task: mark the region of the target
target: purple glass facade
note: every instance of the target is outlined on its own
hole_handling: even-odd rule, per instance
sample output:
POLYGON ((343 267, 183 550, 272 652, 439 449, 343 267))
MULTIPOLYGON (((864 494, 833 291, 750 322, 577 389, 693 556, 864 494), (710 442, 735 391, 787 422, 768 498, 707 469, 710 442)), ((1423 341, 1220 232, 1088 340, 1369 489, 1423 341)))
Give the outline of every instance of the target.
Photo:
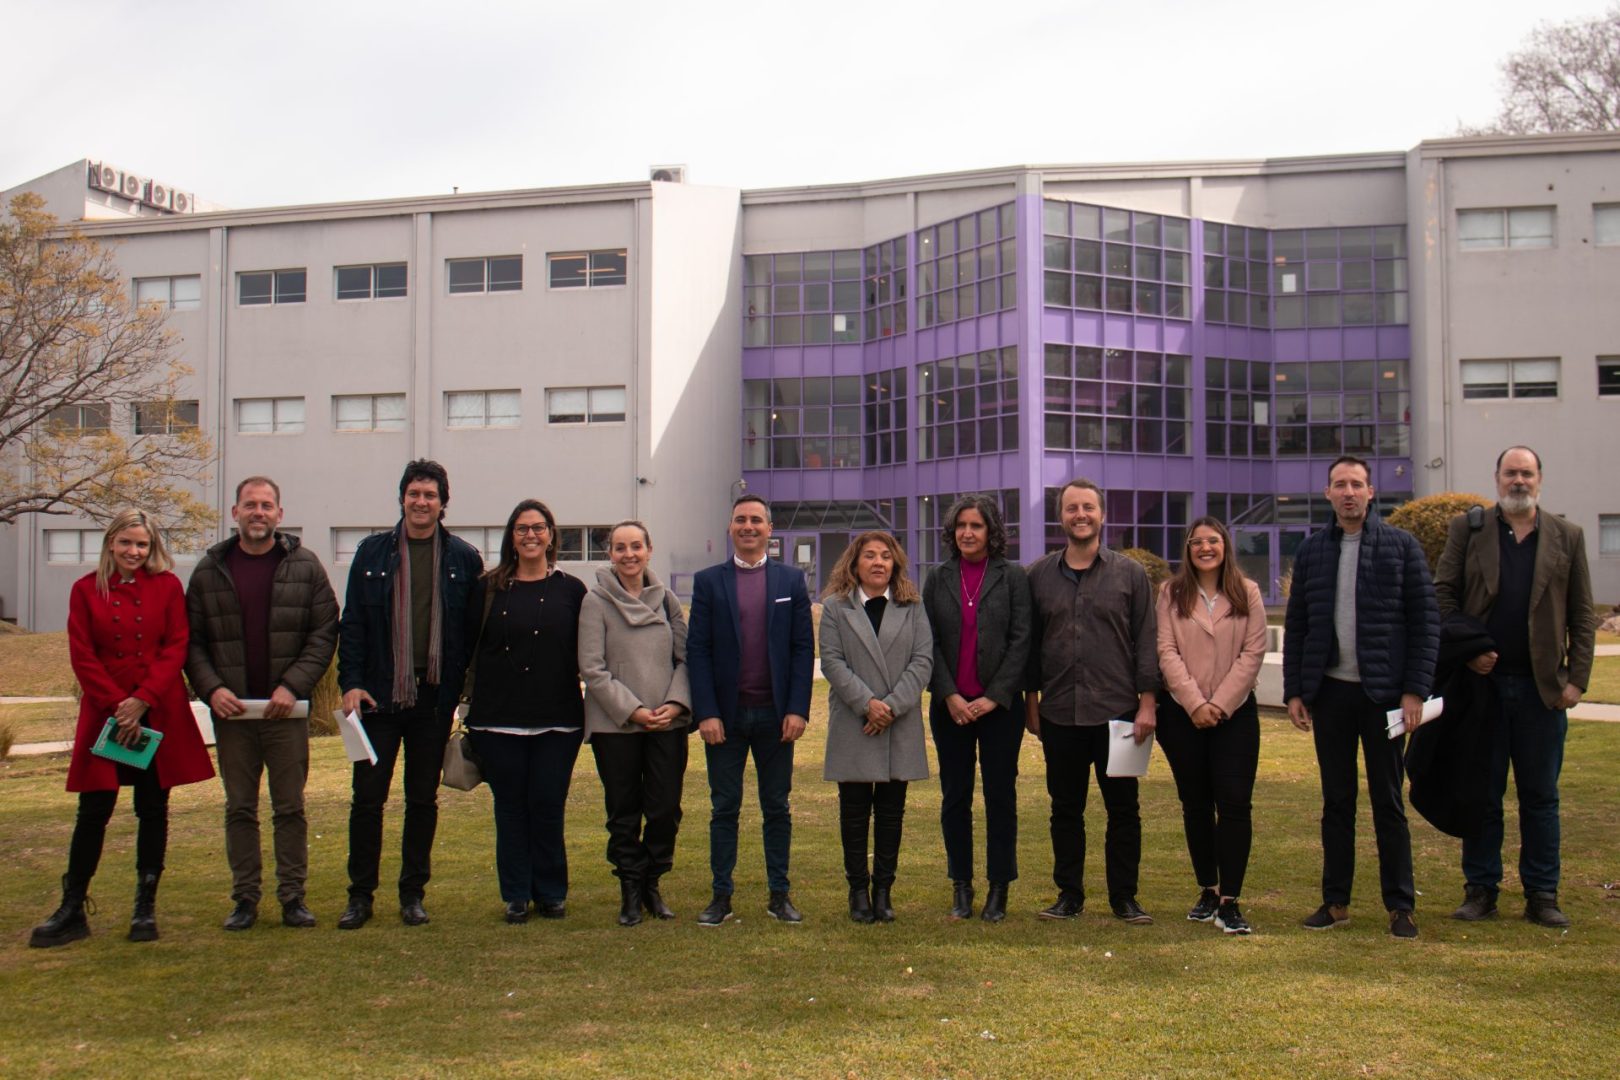
POLYGON ((1329 514, 1320 494, 1328 461, 1344 452, 1369 458, 1382 503, 1400 502, 1412 492, 1405 226, 1264 230, 1027 195, 858 250, 744 256, 743 478, 773 503, 784 554, 819 582, 855 530, 893 528, 922 572, 940 560, 939 520, 956 494, 981 490, 999 498, 1024 563, 1062 541, 1053 509, 1058 488, 1072 476, 1089 476, 1108 492, 1106 543, 1147 549, 1175 561, 1187 522, 1206 511, 1230 522, 1243 565, 1275 602, 1299 540, 1329 514))

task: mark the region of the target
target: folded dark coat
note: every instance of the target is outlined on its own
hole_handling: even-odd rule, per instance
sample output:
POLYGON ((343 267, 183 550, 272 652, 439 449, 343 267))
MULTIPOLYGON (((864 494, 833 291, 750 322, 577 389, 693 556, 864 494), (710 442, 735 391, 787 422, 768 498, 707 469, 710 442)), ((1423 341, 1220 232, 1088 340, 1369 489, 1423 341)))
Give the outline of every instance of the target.
POLYGON ((1449 835, 1466 839, 1478 832, 1493 801, 1490 788, 1490 764, 1497 727, 1502 721, 1499 697, 1491 678, 1473 673, 1467 666, 1468 661, 1496 646, 1482 621, 1456 612, 1443 620, 1436 681, 1445 702, 1441 716, 1422 726, 1411 736, 1406 756, 1411 806, 1436 828, 1449 835))

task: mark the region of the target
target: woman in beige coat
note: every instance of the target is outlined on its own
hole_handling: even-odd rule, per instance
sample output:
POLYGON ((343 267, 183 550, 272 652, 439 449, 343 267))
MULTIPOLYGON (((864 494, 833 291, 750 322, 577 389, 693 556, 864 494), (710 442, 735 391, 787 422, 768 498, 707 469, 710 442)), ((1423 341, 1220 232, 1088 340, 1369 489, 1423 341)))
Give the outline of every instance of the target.
POLYGON ((579 670, 586 687, 585 730, 603 786, 609 836, 607 854, 621 883, 620 925, 640 924, 642 908, 661 920, 676 917, 660 895, 659 880, 673 865, 690 722, 690 698, 685 660, 687 625, 679 603, 648 567, 653 547, 645 524, 628 520, 613 527, 609 539, 610 568, 599 569, 596 583, 582 603, 579 627, 579 670))
POLYGON ((826 587, 819 634, 822 672, 831 687, 824 779, 838 781, 842 846, 850 894, 850 916, 856 922, 893 921, 890 890, 896 873, 908 781, 928 777, 921 698, 933 668, 933 640, 919 593, 906 574, 907 560, 896 538, 885 532, 867 532, 856 538, 837 562, 826 587), (868 874, 867 843, 869 828, 873 844, 872 866, 868 874))
POLYGON ((1191 523, 1179 572, 1162 588, 1157 605, 1158 656, 1165 689, 1158 707, 1158 737, 1171 766, 1182 805, 1187 843, 1202 894, 1187 916, 1190 921, 1212 921, 1227 934, 1248 934, 1251 930, 1238 905, 1251 843, 1251 801, 1259 754, 1259 726, 1254 689, 1265 652, 1266 615, 1259 587, 1236 568, 1226 527, 1211 516, 1191 523))

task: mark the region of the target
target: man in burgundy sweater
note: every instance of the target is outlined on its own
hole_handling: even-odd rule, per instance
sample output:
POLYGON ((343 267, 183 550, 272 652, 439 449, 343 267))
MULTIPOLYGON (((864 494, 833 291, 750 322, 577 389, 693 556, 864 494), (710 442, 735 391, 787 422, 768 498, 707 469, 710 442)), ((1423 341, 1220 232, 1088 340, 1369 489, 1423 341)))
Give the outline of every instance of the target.
POLYGON ((237 533, 208 550, 193 572, 186 594, 191 635, 186 673, 195 695, 208 703, 213 714, 219 770, 226 791, 226 851, 232 872, 234 909, 224 923, 225 930, 240 931, 253 927, 261 894, 261 858, 258 813, 260 777, 267 772, 273 813, 278 889, 284 925, 313 928, 315 919, 304 900, 308 858, 304 795, 309 759, 308 718, 290 716, 299 701, 307 699, 329 666, 337 641, 338 607, 322 563, 294 537, 276 531, 283 517, 279 487, 267 477, 253 476, 239 483, 231 513, 237 533), (243 702, 263 701, 262 710, 250 710, 243 702))

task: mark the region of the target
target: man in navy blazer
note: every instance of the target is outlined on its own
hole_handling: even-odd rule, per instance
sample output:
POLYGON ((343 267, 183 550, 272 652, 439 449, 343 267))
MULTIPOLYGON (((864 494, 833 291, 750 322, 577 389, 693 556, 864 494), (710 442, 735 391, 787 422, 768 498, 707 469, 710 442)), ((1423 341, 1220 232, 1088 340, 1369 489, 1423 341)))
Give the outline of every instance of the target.
POLYGON ((713 901, 697 918, 701 925, 718 926, 731 916, 732 875, 738 854, 738 827, 744 769, 750 749, 754 755, 770 898, 766 913, 787 924, 803 921, 789 895, 790 806, 794 743, 805 730, 810 703, 814 647, 808 587, 803 572, 767 558, 767 544, 772 531, 769 506, 759 495, 745 494, 734 502, 729 530, 734 557, 695 575, 686 658, 691 687, 692 707, 705 748, 711 795, 710 835, 713 901))

